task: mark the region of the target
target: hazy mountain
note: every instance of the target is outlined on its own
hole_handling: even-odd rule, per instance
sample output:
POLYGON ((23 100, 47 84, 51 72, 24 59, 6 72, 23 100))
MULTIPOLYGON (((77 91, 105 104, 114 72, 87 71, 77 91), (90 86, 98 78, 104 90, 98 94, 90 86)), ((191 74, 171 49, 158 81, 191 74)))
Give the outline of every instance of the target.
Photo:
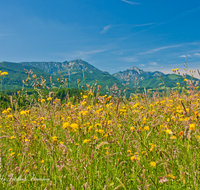
MULTIPOLYGON (((134 66, 124 71, 121 71, 112 75, 116 77, 116 78, 124 83, 128 84, 129 87, 133 87, 137 82, 137 87, 144 88, 155 88, 164 86, 167 87, 173 87, 177 86, 177 83, 180 83, 181 85, 186 84, 182 81, 184 80, 183 76, 175 74, 165 74, 159 71, 149 72, 144 71, 134 66)), ((184 77, 190 80, 199 81, 199 79, 193 78, 190 76, 188 75, 184 77)))
POLYGON ((165 74, 161 72, 157 71, 153 72, 146 72, 138 68, 133 66, 132 68, 131 66, 131 68, 124 71, 121 71, 117 73, 113 74, 113 76, 114 76, 118 79, 124 82, 124 81, 128 81, 127 80, 131 82, 131 81, 135 81, 136 80, 141 81, 147 78, 151 77, 160 76, 158 75, 164 76, 165 74))

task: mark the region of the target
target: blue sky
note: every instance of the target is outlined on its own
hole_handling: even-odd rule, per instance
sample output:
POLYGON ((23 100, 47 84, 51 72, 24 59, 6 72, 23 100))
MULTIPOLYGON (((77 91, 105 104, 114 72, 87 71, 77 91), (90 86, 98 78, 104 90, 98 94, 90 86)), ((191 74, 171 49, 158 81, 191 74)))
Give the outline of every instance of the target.
POLYGON ((153 1, 145 0, 63 0, 0 0, 0 61, 11 61, 15 62, 30 61, 68 61, 80 58, 100 69, 112 73, 125 70, 133 66, 138 67, 146 71, 153 71, 158 70, 166 73, 170 73, 172 68, 178 68, 183 69, 185 60, 188 59, 188 68, 193 69, 200 69, 200 1, 175 0, 155 0, 153 1))

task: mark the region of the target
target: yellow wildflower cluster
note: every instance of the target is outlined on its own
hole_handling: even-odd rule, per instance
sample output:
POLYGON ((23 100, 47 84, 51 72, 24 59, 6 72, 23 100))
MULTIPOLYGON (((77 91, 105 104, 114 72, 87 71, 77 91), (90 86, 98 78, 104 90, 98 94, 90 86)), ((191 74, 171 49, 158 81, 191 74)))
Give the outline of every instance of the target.
POLYGON ((3 76, 8 75, 8 72, 4 72, 0 71, 0 76, 3 76))

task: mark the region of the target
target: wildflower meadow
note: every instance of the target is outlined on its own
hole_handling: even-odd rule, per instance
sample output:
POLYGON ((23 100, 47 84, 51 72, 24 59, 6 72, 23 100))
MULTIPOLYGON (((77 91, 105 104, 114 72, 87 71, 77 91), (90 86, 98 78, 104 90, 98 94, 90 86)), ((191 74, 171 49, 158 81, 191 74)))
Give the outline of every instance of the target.
POLYGON ((22 107, 17 109, 13 109, 14 105, 1 110, 0 117, 0 189, 13 189, 17 190, 38 189, 45 190, 49 189, 66 190, 96 190, 100 189, 104 190, 131 189, 175 189, 192 189, 196 190, 200 189, 200 93, 197 88, 193 83, 185 80, 188 87, 181 91, 174 90, 164 94, 154 92, 150 95, 147 91, 142 94, 134 94, 130 98, 116 97, 109 95, 105 95, 95 94, 92 88, 88 85, 88 89, 81 93, 79 101, 74 101, 70 99, 63 103, 51 94, 36 101, 28 107, 22 107))

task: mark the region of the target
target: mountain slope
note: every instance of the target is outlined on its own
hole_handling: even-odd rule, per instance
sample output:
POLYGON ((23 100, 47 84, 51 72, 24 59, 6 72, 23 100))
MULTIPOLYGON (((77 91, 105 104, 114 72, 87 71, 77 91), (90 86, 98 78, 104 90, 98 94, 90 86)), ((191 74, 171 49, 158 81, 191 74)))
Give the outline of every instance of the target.
MULTIPOLYGON (((131 67, 131 68, 124 71, 121 71, 117 73, 113 74, 117 79, 122 81, 124 83, 128 83, 129 88, 130 87, 135 86, 136 81, 137 82, 137 86, 143 88, 155 88, 163 86, 168 87, 173 87, 177 86, 177 83, 180 83, 181 85, 185 85, 183 76, 174 74, 165 74, 161 72, 157 71, 153 72, 146 72, 136 67, 131 67), (163 82, 164 79, 164 84, 163 82)), ((199 79, 193 78, 191 76, 187 75, 186 78, 190 80, 199 81, 199 79)))
MULTIPOLYGON (((0 70, 4 72, 8 72, 8 75, 4 77, 4 79, 2 82, 2 90, 9 89, 21 89, 23 85, 22 80, 26 80, 28 76, 28 75, 24 69, 28 70, 28 71, 32 70, 34 75, 35 73, 39 79, 41 75, 47 81, 47 85, 50 85, 50 74, 38 68, 32 66, 24 65, 20 63, 4 62, 0 62, 0 70)), ((54 83, 57 83, 56 77, 55 76, 52 78, 54 83)), ((39 80, 40 82, 40 79, 39 80)))
POLYGON ((68 62, 69 61, 59 62, 22 62, 21 64, 37 67, 42 69, 50 74, 57 75, 57 76, 61 75, 65 78, 67 78, 70 83, 70 87, 78 87, 77 82, 78 78, 81 82, 80 83, 80 87, 81 85, 85 86, 85 84, 89 84, 91 85, 97 82, 97 85, 100 85, 102 88, 102 92, 106 92, 105 91, 107 85, 110 89, 115 83, 119 88, 123 88, 122 83, 122 82, 117 79, 113 76, 108 73, 109 72, 104 72, 100 70, 88 63, 80 59, 79 59, 68 62))
MULTIPOLYGON (((137 84, 137 87, 144 88, 148 88, 169 87, 173 87, 178 85, 175 83, 186 84, 182 81, 184 80, 182 76, 173 74, 169 74, 165 75, 164 73, 158 71, 152 72, 147 72, 140 69, 136 67, 132 67, 125 71, 121 71, 112 75, 107 72, 103 72, 90 64, 80 59, 76 59, 78 60, 59 62, 24 62, 20 63, 2 62, 0 64, 0 70, 9 72, 9 74, 3 81, 3 89, 15 89, 23 87, 22 80, 25 80, 27 77, 27 73, 25 73, 24 69, 31 70, 40 78, 40 76, 47 80, 47 86, 50 86, 50 76, 52 77, 54 85, 58 87, 60 85, 57 81, 57 77, 61 80, 67 79, 69 88, 77 88, 83 86, 85 87, 87 83, 88 84, 92 85, 96 83, 102 87, 101 90, 102 93, 106 93, 115 83, 118 88, 123 90, 129 86, 129 91, 136 91, 132 88, 137 84), (81 80, 78 86, 77 80, 81 80), (125 82, 128 85, 124 85, 125 82), (163 84, 163 79, 164 81, 165 84, 163 84)), ((189 76, 185 76, 189 79, 193 78, 189 76)), ((199 81, 198 79, 194 79, 195 81, 199 81)))
POLYGON ((157 71, 153 72, 146 72, 138 68, 133 66, 132 68, 131 66, 131 68, 124 71, 121 71, 117 73, 113 74, 113 76, 114 76, 118 79, 122 81, 127 81, 127 80, 131 81, 135 81, 136 80, 141 81, 145 79, 146 78, 158 76, 158 74, 162 76, 166 75, 165 74, 161 72, 157 71))

